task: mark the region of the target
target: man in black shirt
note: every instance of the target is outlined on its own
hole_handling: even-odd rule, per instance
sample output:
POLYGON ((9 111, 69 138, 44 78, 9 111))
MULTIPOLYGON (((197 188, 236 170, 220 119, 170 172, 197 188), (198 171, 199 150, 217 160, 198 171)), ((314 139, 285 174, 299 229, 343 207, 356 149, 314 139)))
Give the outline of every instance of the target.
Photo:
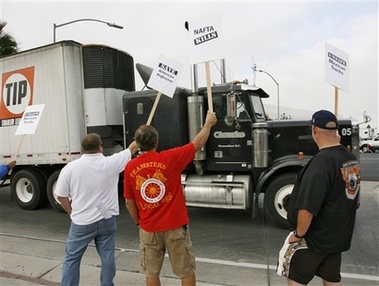
POLYGON ((341 260, 341 252, 349 250, 352 238, 355 221, 356 211, 359 205, 360 173, 360 165, 356 157, 340 143, 337 118, 330 111, 320 110, 312 115, 312 136, 318 146, 319 151, 304 168, 299 175, 291 196, 287 217, 292 231, 288 237, 280 255, 285 256, 285 273, 277 273, 288 277, 288 285, 306 285, 317 275, 323 279, 323 285, 342 285, 340 272, 341 260))

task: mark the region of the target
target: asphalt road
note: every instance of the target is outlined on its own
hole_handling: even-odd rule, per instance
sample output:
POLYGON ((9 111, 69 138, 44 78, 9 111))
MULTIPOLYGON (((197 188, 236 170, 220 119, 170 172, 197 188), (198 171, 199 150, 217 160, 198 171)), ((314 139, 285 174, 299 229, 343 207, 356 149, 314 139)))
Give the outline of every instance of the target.
MULTIPOLYGON (((239 269, 269 268, 273 270, 276 264, 277 255, 287 234, 287 230, 279 229, 265 220, 262 209, 259 218, 252 220, 249 213, 241 211, 189 208, 191 234, 197 258, 200 262, 205 261, 208 266, 217 267, 230 265, 230 273, 224 269, 222 275, 202 268, 198 271, 201 278, 206 281, 221 285, 235 285, 232 281, 236 281, 236 275, 242 275, 235 272, 235 264, 242 265, 239 269)), ((379 285, 379 237, 378 233, 379 201, 379 182, 362 182, 362 206, 358 211, 356 227, 351 250, 343 254, 342 272, 363 282, 358 285, 379 285)), ((0 197, 0 203, 1 235, 9 237, 31 237, 34 241, 60 242, 63 259, 63 247, 66 239, 70 221, 66 214, 56 212, 53 208, 49 207, 33 211, 20 210, 12 201, 10 197, 9 187, 1 188, 0 197)), ((118 219, 117 248, 138 253, 138 230, 132 221, 122 202, 121 204, 121 213, 118 219)), ((135 273, 139 271, 138 258, 134 263, 128 263, 125 270, 135 273)), ((247 271, 246 280, 254 279, 252 272, 247 271)), ((6 244, 1 247, 9 251, 6 244)))
POLYGON ((363 180, 370 181, 379 181, 379 152, 375 152, 377 153, 361 153, 360 155, 361 169, 361 175, 363 180))
MULTIPOLYGON (((235 281, 241 281, 241 285, 258 285, 247 282, 254 280, 253 269, 275 269, 278 253, 288 232, 273 225, 265 218, 261 207, 259 217, 253 220, 248 212, 231 210, 189 208, 190 228, 197 259, 200 263, 206 261, 207 268, 199 267, 198 275, 202 280, 220 285, 237 285, 235 281)), ((378 154, 362 154, 362 172, 361 207, 358 211, 356 225, 351 249, 343 254, 342 271, 344 276, 361 282, 344 285, 379 285, 379 188, 378 169, 378 154), (374 178, 374 181, 368 181, 364 178, 374 178)), ((60 247, 55 254, 63 256, 63 249, 71 219, 66 214, 56 212, 51 206, 33 211, 20 210, 11 199, 9 187, 1 187, 0 192, 0 233, 1 249, 8 252, 17 251, 13 245, 6 245, 7 238, 34 238, 30 241, 45 242, 43 247, 49 247, 48 242, 58 243, 60 247)), ((138 252, 139 245, 138 230, 127 212, 121 198, 120 203, 121 214, 118 218, 117 249, 138 252)), ((132 260, 124 266, 126 271, 135 273, 139 271, 138 258, 133 264, 132 260)), ((39 251, 37 247, 35 251, 37 256, 39 251)))

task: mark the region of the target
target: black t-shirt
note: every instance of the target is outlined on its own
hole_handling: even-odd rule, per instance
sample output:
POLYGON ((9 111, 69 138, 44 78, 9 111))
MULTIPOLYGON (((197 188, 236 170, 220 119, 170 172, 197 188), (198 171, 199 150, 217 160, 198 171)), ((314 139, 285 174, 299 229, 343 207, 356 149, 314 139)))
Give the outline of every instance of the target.
POLYGON ((306 239, 308 247, 315 252, 326 253, 337 253, 348 250, 350 247, 354 226, 360 186, 360 168, 359 163, 355 156, 343 146, 341 145, 323 149, 318 152, 299 174, 298 178, 291 196, 288 213, 288 219, 291 229, 295 229, 297 224, 297 213, 299 209, 305 209, 314 215, 310 226, 306 234, 306 239))

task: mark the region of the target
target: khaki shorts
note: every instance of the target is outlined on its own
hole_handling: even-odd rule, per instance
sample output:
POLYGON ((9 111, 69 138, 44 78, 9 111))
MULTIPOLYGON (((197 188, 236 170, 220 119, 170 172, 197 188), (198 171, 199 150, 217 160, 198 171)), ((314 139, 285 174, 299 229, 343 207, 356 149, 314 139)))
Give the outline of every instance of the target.
POLYGON ((140 228, 140 260, 142 269, 145 275, 152 278, 159 277, 162 267, 166 250, 167 249, 168 254, 174 274, 181 278, 184 277, 190 276, 195 273, 195 258, 190 237, 190 234, 188 226, 184 226, 173 230, 161 232, 147 232, 140 228))

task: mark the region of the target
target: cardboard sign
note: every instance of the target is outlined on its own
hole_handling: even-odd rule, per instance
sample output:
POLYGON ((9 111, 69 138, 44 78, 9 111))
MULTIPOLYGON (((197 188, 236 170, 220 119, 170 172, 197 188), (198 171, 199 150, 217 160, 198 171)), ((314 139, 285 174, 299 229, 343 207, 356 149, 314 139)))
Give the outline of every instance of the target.
POLYGON ((349 55, 337 48, 325 42, 325 80, 330 84, 346 92, 349 92, 349 55))
POLYGON ((223 36, 222 27, 221 17, 217 14, 208 18, 196 19, 188 21, 188 25, 190 46, 190 60, 191 64, 200 63, 224 58, 223 36))
POLYGON ((34 134, 38 125, 42 112, 44 108, 44 104, 40 104, 42 105, 33 105, 27 106, 20 121, 17 129, 15 135, 30 134, 34 134))
POLYGON ((178 79, 182 72, 182 65, 174 60, 166 57, 162 55, 160 55, 159 59, 152 73, 148 82, 147 86, 160 92, 172 98, 175 92, 176 87, 178 79))

